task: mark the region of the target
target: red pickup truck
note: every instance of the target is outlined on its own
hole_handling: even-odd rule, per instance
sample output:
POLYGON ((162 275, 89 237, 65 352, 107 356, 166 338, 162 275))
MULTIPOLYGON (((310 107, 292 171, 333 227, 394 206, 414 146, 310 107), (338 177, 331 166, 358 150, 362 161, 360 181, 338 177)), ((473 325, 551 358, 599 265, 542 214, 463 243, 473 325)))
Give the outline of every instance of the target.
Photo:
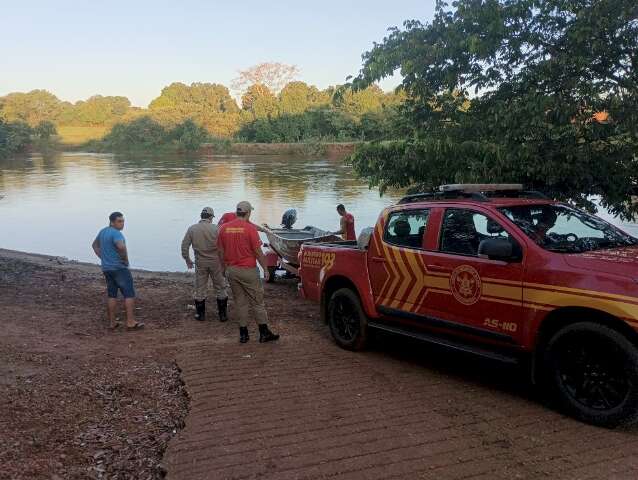
POLYGON ((300 291, 304 297, 320 302, 322 315, 338 345, 351 350, 363 349, 373 329, 400 334, 507 362, 530 362, 533 381, 554 397, 570 414, 593 424, 612 426, 638 421, 638 240, 599 218, 516 185, 457 185, 441 187, 441 192, 409 196, 382 212, 375 227, 356 242, 305 244, 300 251, 300 291))

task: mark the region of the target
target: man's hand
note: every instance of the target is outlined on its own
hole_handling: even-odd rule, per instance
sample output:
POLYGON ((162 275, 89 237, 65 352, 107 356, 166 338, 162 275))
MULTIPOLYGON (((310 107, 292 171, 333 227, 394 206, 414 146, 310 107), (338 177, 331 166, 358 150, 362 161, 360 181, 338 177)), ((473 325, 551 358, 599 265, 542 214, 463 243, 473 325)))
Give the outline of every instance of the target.
POLYGON ((268 268, 264 269, 264 279, 267 283, 268 282, 270 278, 270 274, 268 268))
POLYGON ((187 259, 185 259, 186 264, 188 269, 190 270, 194 268, 194 265, 191 259, 189 258, 187 259))

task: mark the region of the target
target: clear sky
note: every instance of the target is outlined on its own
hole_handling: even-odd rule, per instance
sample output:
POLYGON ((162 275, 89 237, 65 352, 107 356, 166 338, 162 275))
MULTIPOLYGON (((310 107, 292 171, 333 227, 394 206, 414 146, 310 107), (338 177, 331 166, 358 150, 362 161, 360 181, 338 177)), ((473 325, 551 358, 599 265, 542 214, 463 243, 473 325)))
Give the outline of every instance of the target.
MULTIPOLYGON (((301 70, 300 80, 323 87, 344 82, 346 76, 357 72, 361 63, 361 54, 383 38, 388 27, 401 25, 405 19, 431 20, 434 9, 434 0, 376 0, 270 1, 238 0, 229 1, 165 0, 56 1, 0 0, 0 47, 0 95, 39 88, 47 89, 63 100, 75 101, 95 94, 127 96, 134 105, 145 106, 160 93, 161 88, 173 82, 216 82, 228 85, 240 69, 265 61, 276 61, 298 65, 301 70)), ((396 79, 381 83, 388 90, 398 83, 396 79)))

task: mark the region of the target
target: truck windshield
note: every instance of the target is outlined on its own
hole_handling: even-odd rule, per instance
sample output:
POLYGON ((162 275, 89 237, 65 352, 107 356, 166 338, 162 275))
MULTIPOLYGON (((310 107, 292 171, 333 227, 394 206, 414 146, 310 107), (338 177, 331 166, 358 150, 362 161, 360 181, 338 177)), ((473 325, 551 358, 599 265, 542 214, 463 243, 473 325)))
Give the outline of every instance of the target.
POLYGON ((523 205, 498 208, 499 210, 515 223, 526 235, 539 245, 549 251, 568 253, 579 253, 602 249, 638 245, 638 240, 599 218, 577 209, 561 204, 547 204, 543 205, 523 205))

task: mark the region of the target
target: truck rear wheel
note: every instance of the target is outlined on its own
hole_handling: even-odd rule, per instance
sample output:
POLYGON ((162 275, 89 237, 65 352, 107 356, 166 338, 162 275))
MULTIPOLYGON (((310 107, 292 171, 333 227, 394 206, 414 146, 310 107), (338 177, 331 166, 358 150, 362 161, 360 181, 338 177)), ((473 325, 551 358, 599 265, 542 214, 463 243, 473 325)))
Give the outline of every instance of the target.
POLYGON ((361 305, 358 295, 352 290, 348 288, 343 288, 334 292, 330 298, 327 310, 329 327, 332 335, 336 343, 342 348, 355 351, 364 349, 366 345, 368 336, 367 317, 361 305))
POLYGON ((633 423, 638 419, 638 348, 617 330, 592 322, 579 322, 567 326, 553 335, 546 345, 542 354, 544 381, 550 393, 568 413, 586 422, 600 426, 611 427, 633 423))

